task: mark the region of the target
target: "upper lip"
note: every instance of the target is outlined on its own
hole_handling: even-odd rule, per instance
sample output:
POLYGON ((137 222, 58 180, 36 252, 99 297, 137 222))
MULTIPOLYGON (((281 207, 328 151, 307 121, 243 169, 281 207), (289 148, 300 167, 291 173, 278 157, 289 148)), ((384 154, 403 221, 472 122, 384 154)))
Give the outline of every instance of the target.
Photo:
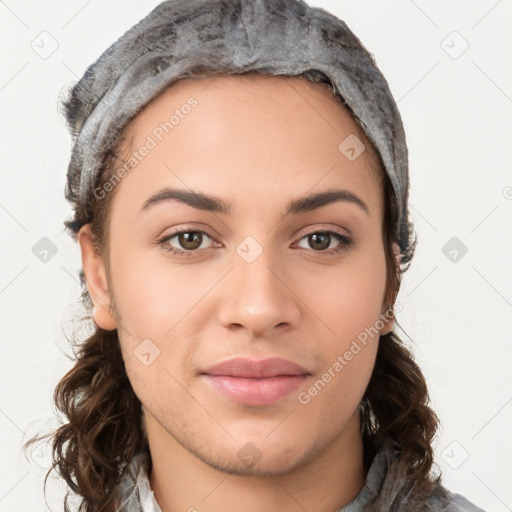
POLYGON ((243 378, 268 378, 278 376, 287 376, 306 375, 310 373, 301 366, 291 361, 281 358, 273 357, 262 360, 253 360, 239 357, 227 360, 215 365, 203 372, 204 374, 218 376, 229 376, 243 378))

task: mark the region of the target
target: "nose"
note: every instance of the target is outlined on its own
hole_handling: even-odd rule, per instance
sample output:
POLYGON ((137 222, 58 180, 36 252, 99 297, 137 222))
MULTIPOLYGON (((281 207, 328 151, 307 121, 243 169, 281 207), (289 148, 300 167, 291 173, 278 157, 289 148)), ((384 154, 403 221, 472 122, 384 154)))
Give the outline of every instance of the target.
POLYGON ((294 291, 295 286, 291 274, 282 270, 283 264, 277 261, 277 257, 268 250, 264 250, 255 261, 249 262, 236 254, 234 260, 234 267, 227 277, 229 284, 226 288, 220 314, 220 320, 223 326, 229 329, 246 329, 252 337, 271 337, 276 328, 283 329, 297 326, 301 317, 300 299, 294 291))

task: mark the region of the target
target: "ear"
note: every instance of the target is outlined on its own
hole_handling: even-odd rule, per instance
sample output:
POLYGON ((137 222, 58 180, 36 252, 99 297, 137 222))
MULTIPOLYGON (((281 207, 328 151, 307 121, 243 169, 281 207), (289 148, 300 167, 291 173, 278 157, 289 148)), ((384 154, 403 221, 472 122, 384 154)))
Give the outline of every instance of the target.
POLYGON ((116 322, 111 312, 110 305, 110 297, 108 293, 108 285, 106 275, 102 258, 96 251, 93 244, 93 237, 90 229, 90 225, 86 224, 80 230, 77 236, 78 241, 80 245, 82 260, 82 267, 85 275, 87 286, 93 305, 93 317, 95 324, 106 330, 112 330, 116 328, 116 322))
MULTIPOLYGON (((393 330, 395 321, 394 311, 392 311, 392 308, 388 306, 386 310, 382 311, 380 319, 384 322, 384 326, 380 330, 380 335, 384 335, 387 334, 393 330)), ((399 269, 402 257, 400 247, 395 241, 392 244, 394 254, 396 260, 397 270, 399 269)))

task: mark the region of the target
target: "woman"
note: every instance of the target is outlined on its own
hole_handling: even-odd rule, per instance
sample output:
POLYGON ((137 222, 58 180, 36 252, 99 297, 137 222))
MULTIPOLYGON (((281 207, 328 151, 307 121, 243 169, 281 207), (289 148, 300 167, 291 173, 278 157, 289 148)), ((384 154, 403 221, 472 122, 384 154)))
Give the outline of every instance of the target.
POLYGON ((88 511, 260 510, 357 511, 477 511, 481 509, 443 487, 440 476, 433 474, 433 448, 438 419, 430 407, 424 376, 394 330, 400 279, 412 259, 416 243, 408 216, 408 177, 407 148, 401 118, 386 82, 368 51, 340 19, 300 1, 165 1, 106 50, 73 89, 64 106, 74 142, 68 173, 67 197, 74 206, 74 217, 65 223, 81 247, 83 296, 96 330, 82 345, 74 368, 57 384, 55 402, 69 421, 53 433, 54 465, 88 511))

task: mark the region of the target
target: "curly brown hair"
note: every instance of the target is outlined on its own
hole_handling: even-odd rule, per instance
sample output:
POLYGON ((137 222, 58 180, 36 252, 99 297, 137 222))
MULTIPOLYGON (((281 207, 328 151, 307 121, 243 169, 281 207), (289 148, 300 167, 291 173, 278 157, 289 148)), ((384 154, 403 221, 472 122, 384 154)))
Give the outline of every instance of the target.
MULTIPOLYGON (((70 511, 68 500, 71 492, 81 497, 80 512, 104 512, 116 510, 114 491, 125 468, 137 452, 145 450, 149 457, 149 448, 143 420, 142 405, 132 388, 123 360, 117 330, 107 331, 95 325, 94 333, 85 340, 72 340, 76 362, 57 384, 53 397, 55 406, 68 420, 54 431, 31 438, 24 445, 24 450, 34 443, 47 438, 52 442, 52 465, 44 479, 45 489, 48 476, 56 468, 69 487, 64 500, 64 511, 70 511)), ((422 499, 435 491, 444 494, 439 477, 432 472, 434 463, 432 443, 439 424, 439 419, 430 407, 426 381, 410 350, 394 330, 380 337, 374 370, 360 406, 364 448, 364 466, 366 472, 383 439, 391 440, 400 454, 397 472, 410 483, 408 499, 422 499)), ((396 259, 392 244, 396 239, 397 210, 389 177, 380 169, 385 208, 382 227, 387 274, 385 303, 392 307, 395 303, 403 274, 409 267, 417 245, 416 235, 408 218, 410 238, 406 250, 402 251, 400 264, 396 259)), ((91 196, 92 218, 90 224, 96 250, 101 254, 108 274, 108 232, 110 207, 115 192, 110 192, 103 200, 91 196)), ((126 130, 119 137, 118 145, 107 154, 98 184, 99 188, 108 180, 120 155, 120 149, 126 141, 126 130)), ((311 70, 298 76, 328 87, 342 102, 329 79, 321 73, 311 70)), ((80 273, 82 303, 88 315, 83 318, 91 321, 92 304, 82 268, 80 273)), ((78 228, 76 218, 63 223, 75 239, 78 228)), ((66 108, 73 109, 69 99, 66 108)))

